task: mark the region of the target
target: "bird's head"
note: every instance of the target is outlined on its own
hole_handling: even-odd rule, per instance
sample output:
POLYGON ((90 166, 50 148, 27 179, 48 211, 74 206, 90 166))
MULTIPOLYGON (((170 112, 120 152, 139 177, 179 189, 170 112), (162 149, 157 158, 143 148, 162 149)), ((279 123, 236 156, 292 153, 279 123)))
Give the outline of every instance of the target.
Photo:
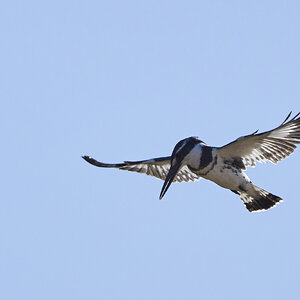
POLYGON ((177 143, 173 151, 171 156, 170 167, 169 171, 167 175, 161 191, 159 199, 162 199, 168 189, 173 181, 180 168, 186 164, 189 158, 189 155, 195 146, 199 144, 204 144, 203 142, 196 137, 191 137, 184 139, 177 143))

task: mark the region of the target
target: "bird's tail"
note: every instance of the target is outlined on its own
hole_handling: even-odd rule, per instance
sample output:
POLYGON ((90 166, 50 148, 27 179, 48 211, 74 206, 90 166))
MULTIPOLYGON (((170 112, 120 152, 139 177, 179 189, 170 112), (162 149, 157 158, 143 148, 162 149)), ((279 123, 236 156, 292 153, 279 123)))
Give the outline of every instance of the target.
POLYGON ((245 192, 240 192, 240 197, 248 210, 251 212, 254 211, 259 211, 266 210, 274 206, 283 201, 283 199, 264 190, 254 185, 252 185, 253 189, 252 189, 251 193, 245 192))

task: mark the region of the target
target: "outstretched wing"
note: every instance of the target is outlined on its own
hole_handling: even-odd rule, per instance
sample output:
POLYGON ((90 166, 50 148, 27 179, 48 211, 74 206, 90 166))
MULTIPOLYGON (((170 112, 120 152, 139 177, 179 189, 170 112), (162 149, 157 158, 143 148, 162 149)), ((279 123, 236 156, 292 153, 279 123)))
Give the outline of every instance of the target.
POLYGON ((256 161, 261 162, 270 161, 275 164, 281 160, 291 155, 296 147, 296 144, 300 144, 300 120, 299 113, 289 120, 291 113, 290 113, 281 125, 272 130, 258 134, 257 131, 252 134, 238 138, 238 139, 218 149, 217 152, 223 159, 231 161, 239 167, 243 169, 248 166, 254 167, 256 165, 256 161))
MULTIPOLYGON (((110 168, 117 168, 121 170, 125 170, 142 173, 159 178, 160 179, 165 180, 170 168, 170 161, 171 157, 167 157, 155 158, 147 160, 137 161, 126 161, 123 163, 113 164, 100 162, 88 156, 81 157, 91 164, 99 167, 110 168)), ((189 170, 187 166, 183 166, 178 172, 173 182, 179 182, 186 181, 184 182, 193 181, 200 179, 196 174, 189 170)))

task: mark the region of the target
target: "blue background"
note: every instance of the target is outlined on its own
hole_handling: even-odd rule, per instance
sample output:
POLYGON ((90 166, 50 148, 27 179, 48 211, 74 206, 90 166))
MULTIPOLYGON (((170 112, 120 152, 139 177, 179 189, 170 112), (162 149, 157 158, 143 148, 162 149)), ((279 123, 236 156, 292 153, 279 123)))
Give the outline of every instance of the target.
POLYGON ((163 182, 145 175, 92 167, 81 159, 81 155, 90 155, 101 161, 116 162, 169 155, 178 141, 194 134, 210 145, 220 146, 257 129, 268 130, 280 124, 291 110, 299 112, 300 84, 300 34, 299 1, 8 1, 1 4, 0 20, 1 48, 0 94, 1 98, 0 126, 1 131, 0 288, 0 299, 282 299, 300 299, 299 174, 300 150, 278 165, 262 164, 246 172, 257 185, 285 199, 283 203, 267 212, 249 214, 237 195, 205 180, 194 183, 173 184, 161 202, 158 198, 163 182))

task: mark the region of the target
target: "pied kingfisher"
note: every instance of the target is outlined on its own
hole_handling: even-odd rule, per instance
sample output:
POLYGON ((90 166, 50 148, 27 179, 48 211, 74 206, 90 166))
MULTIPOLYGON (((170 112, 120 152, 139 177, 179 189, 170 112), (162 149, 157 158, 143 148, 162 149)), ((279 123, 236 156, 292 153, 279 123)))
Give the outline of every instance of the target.
POLYGON ((114 168, 143 173, 162 179, 164 182, 159 198, 162 199, 172 182, 193 181, 203 178, 210 180, 222 187, 230 190, 239 195, 246 207, 250 212, 255 211, 267 210, 283 200, 279 197, 274 195, 254 185, 247 175, 243 171, 248 167, 255 167, 256 161, 263 162, 269 161, 275 164, 281 160, 289 156, 300 142, 300 112, 289 120, 291 112, 281 125, 272 130, 257 134, 258 130, 249 135, 243 136, 228 144, 222 147, 214 147, 208 146, 197 137, 189 137, 178 142, 170 156, 162 157, 139 161, 126 161, 123 163, 112 164, 100 162, 88 156, 82 156, 86 161, 98 167, 114 168))

